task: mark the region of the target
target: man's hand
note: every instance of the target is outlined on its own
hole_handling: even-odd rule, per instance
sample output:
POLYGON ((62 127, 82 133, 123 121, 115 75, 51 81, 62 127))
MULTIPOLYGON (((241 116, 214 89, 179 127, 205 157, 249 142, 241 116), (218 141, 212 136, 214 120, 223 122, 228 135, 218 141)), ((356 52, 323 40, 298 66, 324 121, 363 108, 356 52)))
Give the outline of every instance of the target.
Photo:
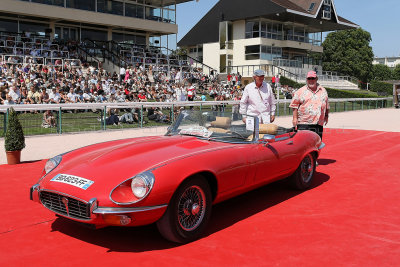
POLYGON ((270 121, 271 123, 274 122, 275 118, 275 115, 271 115, 270 117, 270 121))
POLYGON ((292 123, 295 128, 297 128, 298 120, 297 118, 293 118, 292 123))

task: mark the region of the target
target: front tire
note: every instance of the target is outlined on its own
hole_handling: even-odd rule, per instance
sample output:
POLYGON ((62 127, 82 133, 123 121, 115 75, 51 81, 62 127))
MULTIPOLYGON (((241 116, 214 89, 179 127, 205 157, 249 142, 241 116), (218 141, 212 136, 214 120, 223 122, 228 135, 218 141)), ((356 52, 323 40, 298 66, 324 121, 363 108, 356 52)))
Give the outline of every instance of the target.
POLYGON ((190 242, 200 237, 204 230, 210 218, 212 203, 212 197, 210 187, 204 177, 197 175, 183 182, 182 184, 174 194, 165 213, 161 219, 156 223, 159 231, 163 237, 173 242, 180 243, 185 243, 190 242))
POLYGON ((301 162, 299 166, 295 172, 291 177, 291 182, 295 189, 301 190, 305 190, 309 188, 311 185, 314 177, 316 166, 316 160, 315 156, 311 153, 305 156, 301 162))

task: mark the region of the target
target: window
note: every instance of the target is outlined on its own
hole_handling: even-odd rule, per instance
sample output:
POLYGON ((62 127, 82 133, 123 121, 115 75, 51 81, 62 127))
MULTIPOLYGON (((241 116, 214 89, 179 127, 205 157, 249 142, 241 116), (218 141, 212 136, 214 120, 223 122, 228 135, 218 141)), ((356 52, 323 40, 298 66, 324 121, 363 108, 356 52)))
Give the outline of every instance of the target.
POLYGON ((322 14, 322 18, 327 19, 331 19, 331 7, 329 6, 323 6, 322 14))
POLYGON ((66 7, 69 8, 73 8, 85 10, 91 11, 95 11, 95 8, 96 0, 66 0, 66 7))
POLYGON ((251 60, 260 59, 260 45, 253 45, 249 46, 246 46, 245 49, 245 59, 247 60, 251 60))
POLYGON ((117 15, 123 16, 123 3, 121 2, 109 0, 97 0, 97 11, 99 12, 112 14, 117 15))
POLYGON ((331 0, 324 0, 324 5, 331 5, 331 0))
POLYGON ((251 45, 253 46, 246 46, 245 49, 245 59, 248 60, 254 60, 259 59, 272 61, 273 59, 282 57, 282 48, 280 47, 266 46, 255 45, 251 45))
POLYGON ((247 39, 252 38, 259 38, 257 37, 265 38, 281 40, 283 40, 283 36, 282 32, 283 30, 283 26, 282 24, 274 23, 263 21, 247 21, 246 24, 246 31, 245 36, 247 39))
POLYGON ((60 6, 64 7, 64 0, 31 0, 31 2, 39 3, 44 4, 53 5, 60 6))
POLYGON ((308 11, 312 11, 314 9, 315 5, 314 1, 313 4, 312 2, 308 10, 308 11))

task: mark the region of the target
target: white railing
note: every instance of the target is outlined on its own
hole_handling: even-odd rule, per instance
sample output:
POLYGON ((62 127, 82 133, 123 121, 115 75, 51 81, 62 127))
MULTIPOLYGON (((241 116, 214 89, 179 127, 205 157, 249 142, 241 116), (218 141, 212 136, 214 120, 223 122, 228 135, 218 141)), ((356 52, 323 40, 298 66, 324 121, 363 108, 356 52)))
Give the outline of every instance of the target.
MULTIPOLYGON (((229 105, 239 105, 241 101, 235 101, 185 101, 163 102, 130 102, 116 103, 112 102, 94 103, 80 103, 58 104, 32 104, 4 105, 0 105, 0 112, 4 113, 7 109, 12 108, 17 111, 27 111, 34 110, 32 111, 51 110, 59 110, 60 108, 64 110, 85 109, 97 109, 106 107, 109 108, 124 108, 157 107, 164 107, 169 108, 176 107, 199 106, 229 105)), ((329 99, 330 103, 359 102, 392 100, 392 97, 388 97, 386 98, 345 98, 329 99)), ((277 102, 278 105, 283 104, 290 104, 291 99, 278 99, 277 102)))

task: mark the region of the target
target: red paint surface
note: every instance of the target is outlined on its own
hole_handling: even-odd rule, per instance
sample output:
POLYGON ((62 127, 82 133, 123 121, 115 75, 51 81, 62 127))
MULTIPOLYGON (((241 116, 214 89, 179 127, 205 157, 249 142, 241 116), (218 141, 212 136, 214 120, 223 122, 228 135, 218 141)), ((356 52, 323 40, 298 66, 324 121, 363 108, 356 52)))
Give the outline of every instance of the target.
POLYGON ((164 266, 203 266, 207 265, 222 266, 296 266, 339 266, 343 265, 372 266, 397 266, 400 259, 400 154, 400 133, 394 133, 352 130, 327 130, 323 139, 327 145, 320 157, 314 187, 308 191, 300 192, 290 190, 284 182, 272 184, 214 206, 212 218, 205 237, 187 245, 176 245, 163 240, 154 225, 134 228, 121 228, 113 227, 97 230, 88 229, 56 217, 40 205, 29 200, 29 187, 36 182, 42 171, 44 161, 23 164, 15 166, 0 165, 0 266, 93 266, 122 265, 151 266, 158 264, 164 266))

